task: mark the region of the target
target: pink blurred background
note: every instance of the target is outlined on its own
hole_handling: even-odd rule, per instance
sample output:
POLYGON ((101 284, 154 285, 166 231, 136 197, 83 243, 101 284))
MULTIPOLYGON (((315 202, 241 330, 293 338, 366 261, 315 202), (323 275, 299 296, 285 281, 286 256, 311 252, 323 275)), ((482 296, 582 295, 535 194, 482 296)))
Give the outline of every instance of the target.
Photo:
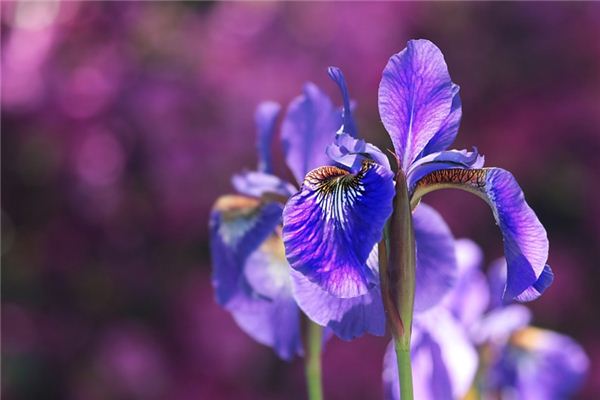
MULTIPOLYGON (((477 146, 489 164, 512 170, 548 231, 551 242, 550 262, 556 274, 555 284, 532 307, 537 325, 569 334, 582 343, 592 360, 592 369, 579 399, 595 399, 600 391, 600 209, 600 3, 451 4, 433 3, 147 3, 5 2, 1 3, 2 246, 2 396, 6 399, 300 399, 305 397, 302 362, 284 363, 239 330, 228 313, 216 306, 211 287, 207 224, 210 207, 218 196, 231 192, 230 175, 255 165, 253 111, 260 100, 271 99, 286 105, 310 79, 340 102, 337 92, 325 73, 330 64, 342 68, 358 105, 356 117, 362 135, 384 148, 392 147, 378 119, 377 88, 384 64, 412 38, 429 38, 443 50, 454 82, 462 85, 463 123, 455 148, 477 146)), ((370 337, 351 342, 329 341, 324 357, 325 392, 328 398, 360 399, 381 397, 381 362, 387 339, 370 337)), ((470 236, 484 248, 489 262, 502 254, 500 235, 485 204, 462 193, 432 193, 426 200, 441 211, 457 237, 470 236)), ((284 169, 279 146, 274 146, 278 168, 284 169)))

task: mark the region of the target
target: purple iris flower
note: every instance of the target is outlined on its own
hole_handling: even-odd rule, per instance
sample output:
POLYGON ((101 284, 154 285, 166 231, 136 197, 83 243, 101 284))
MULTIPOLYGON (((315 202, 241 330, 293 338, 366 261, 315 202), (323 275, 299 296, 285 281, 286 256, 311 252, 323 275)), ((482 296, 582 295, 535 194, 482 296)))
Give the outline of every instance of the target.
MULTIPOLYGON (((259 160, 257 170, 244 172, 234 176, 232 182, 238 194, 223 196, 216 201, 210 217, 211 249, 213 260, 213 283, 218 303, 231 312, 238 325, 257 341, 273 348, 281 358, 288 359, 303 353, 300 329, 301 314, 293 294, 291 270, 285 257, 282 239, 282 216, 283 206, 289 197, 298 190, 296 186, 275 176, 270 149, 276 130, 276 123, 280 108, 276 103, 267 102, 260 105, 256 112, 256 123, 258 130, 258 150, 259 160)), ((281 137, 286 163, 299 184, 306 173, 317 167, 331 162, 326 154, 326 147, 330 144, 342 122, 342 111, 320 90, 313 84, 307 83, 303 93, 291 102, 281 124, 281 137)), ((340 317, 334 329, 342 336, 354 337, 354 326, 361 325, 362 314, 351 313, 353 302, 336 298, 331 301, 337 305, 336 315, 340 317)), ((373 305, 381 316, 379 330, 383 334, 384 326, 382 302, 377 296, 373 305)))
MULTIPOLYGON (((502 300, 503 288, 506 282, 507 264, 503 259, 493 264, 488 277, 481 271, 483 257, 480 248, 469 240, 461 239, 456 242, 458 276, 454 287, 438 305, 426 313, 418 315, 415 320, 412 344, 413 373, 415 397, 423 400, 463 398, 469 394, 475 398, 524 399, 567 399, 580 387, 590 362, 581 347, 568 336, 529 326, 531 314, 527 308, 519 304, 506 304, 502 300)), ((391 344, 385 353, 383 379, 385 399, 399 399, 396 356, 391 344)))
MULTIPOLYGON (((456 271, 452 237, 445 223, 436 211, 420 202, 421 197, 435 189, 458 188, 477 195, 489 204, 504 238, 504 251, 508 264, 508 276, 503 295, 504 299, 531 300, 548 286, 546 275, 552 273, 547 265, 548 243, 546 232, 533 211, 526 202, 520 187, 510 173, 500 168, 483 168, 484 159, 475 151, 447 150, 457 133, 462 112, 458 86, 452 82, 441 51, 428 40, 411 40, 403 51, 391 57, 384 70, 379 89, 379 109, 382 121, 392 140, 399 169, 398 173, 406 179, 411 206, 416 247, 416 280, 415 311, 423 311, 436 304, 451 287, 456 271)), ((339 68, 330 68, 329 73, 340 88, 344 101, 343 123, 327 153, 336 165, 315 168, 305 176, 301 190, 289 199, 283 213, 283 239, 288 260, 293 270, 295 294, 299 305, 309 317, 320 324, 330 326, 339 321, 338 306, 333 299, 346 299, 345 305, 352 304, 353 311, 363 315, 363 325, 355 327, 356 332, 380 333, 384 314, 374 310, 380 290, 376 252, 386 223, 392 212, 395 180, 399 175, 393 173, 384 154, 374 146, 360 139, 354 122, 346 83, 339 68)))

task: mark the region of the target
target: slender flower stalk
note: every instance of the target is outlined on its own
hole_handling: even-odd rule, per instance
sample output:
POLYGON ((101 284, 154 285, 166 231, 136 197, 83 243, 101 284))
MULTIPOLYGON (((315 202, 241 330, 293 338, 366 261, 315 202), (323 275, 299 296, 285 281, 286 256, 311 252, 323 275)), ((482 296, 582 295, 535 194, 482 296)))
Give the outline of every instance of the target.
MULTIPOLYGON (((391 267, 383 281, 390 279, 391 283, 389 287, 394 295, 396 307, 392 310, 388 310, 387 314, 390 315, 398 310, 400 325, 389 324, 392 326, 398 365, 398 370, 402 400, 413 400, 413 394, 411 360, 410 353, 412 322, 413 315, 416 277, 415 273, 416 267, 415 238, 406 179, 403 172, 399 170, 396 176, 396 193, 394 201, 394 210, 392 214, 390 228, 390 242, 389 263, 391 267), (399 326, 400 329, 393 329, 399 326)), ((382 292, 383 297, 391 294, 382 292)))
POLYGON ((305 372, 308 396, 309 400, 323 400, 321 358, 323 338, 323 328, 307 318, 307 343, 306 345, 307 353, 305 357, 305 372))

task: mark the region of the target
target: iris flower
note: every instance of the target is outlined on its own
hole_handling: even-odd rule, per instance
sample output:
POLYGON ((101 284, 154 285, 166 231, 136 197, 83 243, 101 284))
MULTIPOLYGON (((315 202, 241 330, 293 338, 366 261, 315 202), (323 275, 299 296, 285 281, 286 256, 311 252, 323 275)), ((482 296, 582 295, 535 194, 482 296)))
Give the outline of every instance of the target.
MULTIPOLYGON (((420 399, 461 398, 472 394, 473 398, 528 399, 568 399, 581 385, 589 363, 584 351, 573 339, 558 333, 530 326, 531 312, 520 304, 505 304, 502 300, 502 290, 506 281, 506 264, 503 259, 493 264, 488 277, 481 271, 482 257, 481 250, 471 241, 463 239, 456 242, 458 272, 457 284, 441 302, 429 312, 416 318, 412 347, 415 396, 420 399)), ((391 344, 385 354, 383 379, 385 399, 400 399, 394 350, 391 344)))
MULTIPOLYGON (((410 203, 413 219, 405 222, 415 227, 416 253, 416 309, 436 303, 451 284, 453 251, 449 252, 446 263, 426 263, 428 259, 439 256, 447 249, 419 240, 420 236, 440 236, 446 225, 434 210, 420 203, 421 197, 434 190, 450 188, 461 189, 476 195, 488 203, 503 236, 505 254, 508 264, 508 278, 503 295, 505 299, 532 300, 545 289, 546 275, 552 273, 547 265, 548 243, 546 232, 533 211, 526 202, 521 189, 509 171, 498 168, 483 168, 484 159, 475 151, 447 150, 457 134, 462 112, 458 86, 452 82, 441 51, 428 40, 411 40, 405 50, 391 57, 384 70, 379 89, 379 109, 381 118, 393 144, 398 170, 394 174, 384 154, 374 146, 359 139, 353 118, 346 83, 338 68, 330 68, 330 74, 340 87, 344 100, 343 124, 327 153, 335 162, 335 166, 324 166, 310 171, 305 177, 301 190, 290 198, 283 212, 283 237, 287 258, 295 272, 296 287, 299 275, 304 279, 303 286, 317 286, 327 297, 351 299, 358 305, 372 302, 377 295, 380 283, 376 267, 369 261, 383 237, 384 227, 394 210, 399 213, 398 200, 410 203), (421 216, 429 233, 418 234, 421 216)), ((323 322, 326 304, 309 291, 296 290, 297 298, 304 311, 317 322, 323 322)), ((393 216, 389 228, 395 229, 393 216)))

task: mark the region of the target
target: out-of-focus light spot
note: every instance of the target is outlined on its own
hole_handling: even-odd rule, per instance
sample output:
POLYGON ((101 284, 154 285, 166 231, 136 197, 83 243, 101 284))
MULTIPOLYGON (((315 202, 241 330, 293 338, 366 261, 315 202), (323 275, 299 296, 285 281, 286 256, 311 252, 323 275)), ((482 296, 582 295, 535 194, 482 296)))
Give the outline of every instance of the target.
POLYGON ((62 107, 67 114, 75 118, 84 118, 89 117, 99 112, 107 103, 113 91, 110 81, 98 68, 87 66, 76 70, 69 81, 62 99, 62 107))
POLYGON ((84 182, 92 186, 107 186, 116 182, 121 176, 124 168, 125 156, 123 148, 113 135, 107 132, 101 130, 88 134, 85 138, 77 152, 76 159, 76 169, 79 176, 84 182))
POLYGON ((20 1, 17 5, 14 17, 14 27, 29 30, 41 30, 51 25, 55 20, 58 15, 60 7, 59 1, 47 0, 43 1, 20 1))

